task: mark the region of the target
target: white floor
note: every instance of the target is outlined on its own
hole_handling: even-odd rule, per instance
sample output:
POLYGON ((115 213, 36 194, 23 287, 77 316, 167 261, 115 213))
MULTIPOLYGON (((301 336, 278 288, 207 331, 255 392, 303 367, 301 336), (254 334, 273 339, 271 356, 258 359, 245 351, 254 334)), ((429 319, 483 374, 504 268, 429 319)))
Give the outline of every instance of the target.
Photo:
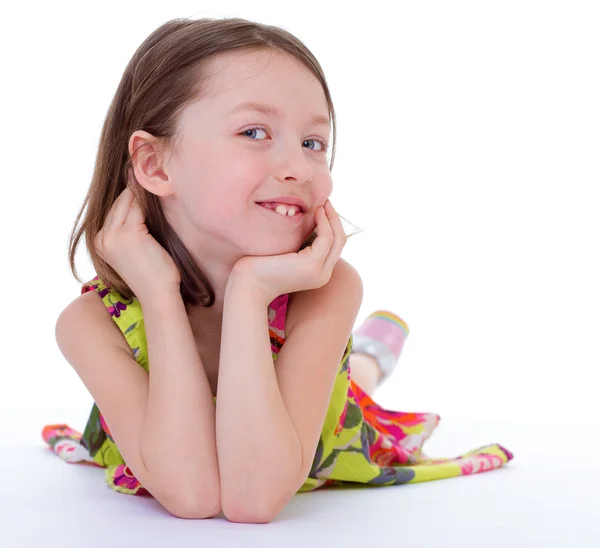
POLYGON ((0 439, 0 465, 3 475, 0 491, 0 546, 4 548, 47 547, 93 547, 224 546, 307 546, 365 546, 369 543, 386 542, 388 546, 417 547, 576 547, 600 547, 600 514, 598 469, 600 429, 549 427, 444 419, 425 448, 433 456, 451 456, 490 442, 500 442, 515 454, 515 459, 502 469, 473 476, 402 486, 321 491, 296 495, 276 520, 266 525, 238 524, 222 519, 192 521, 173 518, 152 499, 116 494, 104 485, 102 469, 65 463, 45 448, 38 433, 49 414, 34 410, 27 413, 2 414, 2 435, 0 439))

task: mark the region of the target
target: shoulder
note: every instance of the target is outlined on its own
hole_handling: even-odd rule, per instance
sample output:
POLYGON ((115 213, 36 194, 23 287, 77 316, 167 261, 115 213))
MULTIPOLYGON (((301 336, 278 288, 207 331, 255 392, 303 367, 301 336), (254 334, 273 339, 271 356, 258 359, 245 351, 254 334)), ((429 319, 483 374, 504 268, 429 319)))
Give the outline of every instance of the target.
POLYGON ((360 273, 348 262, 340 257, 333 270, 329 282, 320 288, 316 289, 292 293, 289 296, 285 330, 288 335, 300 319, 305 318, 309 315, 320 314, 328 314, 332 306, 339 310, 348 309, 348 315, 357 314, 363 299, 363 284, 360 273))
POLYGON ((117 324, 113 321, 101 296, 95 291, 89 291, 82 294, 70 302, 60 313, 55 324, 55 334, 56 340, 62 351, 64 347, 80 344, 93 338, 112 341, 118 346, 128 351, 129 346, 117 324))
POLYGON ((355 268, 348 262, 344 259, 340 258, 334 267, 331 278, 328 284, 317 290, 318 291, 322 290, 320 294, 333 294, 337 296, 344 295, 354 304, 362 302, 363 292, 363 285, 361 276, 355 268))
POLYGON ((100 295, 96 292, 92 290, 84 293, 71 301, 64 309, 59 316, 59 320, 65 321, 72 323, 78 320, 82 320, 105 323, 103 320, 110 320, 110 317, 100 295))

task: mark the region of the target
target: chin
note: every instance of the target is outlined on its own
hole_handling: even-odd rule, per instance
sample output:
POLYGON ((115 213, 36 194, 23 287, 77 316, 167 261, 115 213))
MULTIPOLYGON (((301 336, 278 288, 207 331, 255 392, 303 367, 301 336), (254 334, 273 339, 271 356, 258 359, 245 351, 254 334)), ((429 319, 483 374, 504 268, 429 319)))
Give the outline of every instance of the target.
POLYGON ((264 240, 246 247, 246 254, 254 256, 267 256, 280 255, 294 252, 298 252, 304 240, 298 240, 297 238, 291 244, 289 240, 287 242, 282 241, 281 237, 278 241, 274 240, 263 239, 264 240))

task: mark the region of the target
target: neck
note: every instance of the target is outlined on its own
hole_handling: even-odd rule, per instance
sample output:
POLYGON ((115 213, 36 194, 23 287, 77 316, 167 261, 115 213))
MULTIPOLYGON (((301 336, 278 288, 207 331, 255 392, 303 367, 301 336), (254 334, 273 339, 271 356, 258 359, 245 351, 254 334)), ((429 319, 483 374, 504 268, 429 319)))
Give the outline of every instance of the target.
POLYGON ((186 307, 191 326, 195 333, 201 334, 212 335, 220 334, 222 324, 227 284, 234 266, 239 257, 226 260, 222 257, 218 257, 209 258, 207 253, 202 254, 202 260, 192 252, 194 258, 196 263, 203 272, 208 280, 214 292, 215 296, 214 304, 210 307, 206 307, 201 304, 195 305, 187 305, 186 307))
POLYGON ((210 282, 215 294, 215 300, 213 306, 207 307, 200 304, 196 305, 186 305, 189 321, 195 334, 215 334, 220 331, 223 319, 225 290, 229 274, 216 277, 200 265, 200 267, 210 282))

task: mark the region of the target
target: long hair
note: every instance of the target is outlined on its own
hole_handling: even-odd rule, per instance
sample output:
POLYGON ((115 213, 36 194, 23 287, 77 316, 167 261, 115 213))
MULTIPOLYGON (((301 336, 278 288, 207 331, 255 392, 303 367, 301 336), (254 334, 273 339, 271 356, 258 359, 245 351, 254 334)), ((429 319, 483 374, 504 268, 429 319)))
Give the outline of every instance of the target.
MULTIPOLYGON (((336 128, 335 111, 323 70, 315 57, 301 41, 284 29, 238 18, 190 20, 183 17, 166 22, 149 35, 135 52, 126 67, 103 124, 91 183, 70 235, 69 244, 69 262, 73 275, 81 282, 75 266, 75 254, 81 238, 84 234, 86 246, 96 273, 105 284, 129 299, 134 296, 132 290, 112 267, 101 258, 94 246, 95 237, 101 229, 113 203, 126 186, 132 162, 128 149, 128 141, 133 132, 141 129, 161 139, 167 147, 172 146, 177 138, 177 121, 182 110, 197 98, 202 87, 201 62, 211 56, 221 52, 242 48, 273 48, 290 53, 303 62, 314 74, 322 85, 328 105, 333 132, 333 143, 330 172, 335 158, 336 128)), ((185 304, 213 306, 215 298, 214 289, 168 221, 163 211, 159 198, 136 184, 132 189, 141 207, 149 232, 172 257, 181 274, 181 295, 185 304)), ((302 245, 301 249, 311 244, 317 235, 314 231, 302 245)))

